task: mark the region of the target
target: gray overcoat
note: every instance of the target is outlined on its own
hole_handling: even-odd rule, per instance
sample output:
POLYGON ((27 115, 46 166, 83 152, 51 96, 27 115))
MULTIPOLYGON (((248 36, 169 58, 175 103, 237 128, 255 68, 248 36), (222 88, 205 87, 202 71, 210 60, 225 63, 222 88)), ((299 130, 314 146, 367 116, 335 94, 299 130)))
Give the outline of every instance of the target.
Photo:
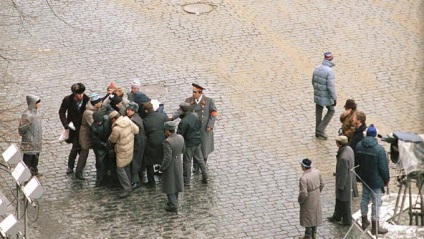
POLYGON ((354 152, 350 146, 343 146, 338 149, 336 159, 337 157, 336 168, 336 198, 341 201, 350 201, 351 199, 352 180, 354 176, 351 170, 354 166, 354 152))
POLYGON ((304 227, 308 227, 317 226, 322 223, 322 208, 321 204, 320 193, 324 187, 324 183, 319 171, 315 169, 309 169, 304 171, 302 175, 299 180, 299 185, 300 193, 299 191, 298 201, 300 205, 300 225, 304 227))
POLYGON ((218 112, 213 99, 202 95, 201 101, 197 104, 193 97, 188 97, 185 101, 191 104, 191 110, 197 113, 201 122, 201 128, 200 132, 201 136, 201 147, 204 159, 207 159, 208 155, 214 151, 214 131, 212 130, 208 132, 206 127, 211 127, 213 130, 218 112))
POLYGON ((163 143, 163 161, 159 170, 163 172, 162 179, 162 192, 168 194, 172 194, 176 193, 183 192, 184 187, 183 174, 183 168, 182 155, 185 149, 184 138, 180 134, 172 133, 163 143))

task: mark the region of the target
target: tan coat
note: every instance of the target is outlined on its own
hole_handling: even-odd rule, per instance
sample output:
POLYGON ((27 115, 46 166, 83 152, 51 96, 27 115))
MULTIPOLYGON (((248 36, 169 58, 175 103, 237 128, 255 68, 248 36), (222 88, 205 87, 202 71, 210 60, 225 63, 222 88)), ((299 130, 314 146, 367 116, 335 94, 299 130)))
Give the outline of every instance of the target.
POLYGON ((79 142, 81 146, 82 149, 91 149, 92 147, 90 135, 90 131, 92 123, 94 122, 93 115, 94 111, 96 110, 94 106, 93 107, 89 101, 86 106, 86 110, 84 112, 82 116, 82 121, 79 134, 79 142))
POLYGON ((308 227, 317 226, 322 223, 322 208, 321 204, 320 193, 324 186, 323 180, 319 171, 315 169, 309 169, 304 171, 302 175, 299 180, 299 185, 300 193, 299 191, 298 201, 300 205, 300 225, 304 227, 308 227))
POLYGON ((342 124, 341 128, 343 133, 343 134, 348 138, 349 142, 352 137, 355 130, 355 126, 353 123, 353 118, 355 114, 356 111, 355 110, 351 110, 350 114, 346 111, 342 113, 340 117, 340 121, 342 124))
POLYGON ((131 163, 133 158, 134 148, 134 136, 139 133, 139 128, 136 124, 132 122, 132 120, 125 116, 120 116, 112 125, 112 130, 111 134, 108 139, 111 143, 115 143, 116 163, 118 167, 124 167, 131 163))

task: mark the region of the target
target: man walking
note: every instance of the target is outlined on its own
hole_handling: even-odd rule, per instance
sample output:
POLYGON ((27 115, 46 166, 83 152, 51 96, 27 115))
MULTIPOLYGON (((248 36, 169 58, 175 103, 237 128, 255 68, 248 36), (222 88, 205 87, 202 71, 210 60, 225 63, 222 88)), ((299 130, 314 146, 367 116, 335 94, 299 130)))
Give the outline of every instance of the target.
POLYGON ((22 115, 20 119, 18 131, 20 136, 22 137, 21 146, 20 148, 23 153, 23 161, 30 170, 33 175, 40 175, 38 168, 39 156, 42 149, 42 125, 39 108, 41 107, 41 100, 38 96, 32 95, 27 95, 26 99, 28 107, 22 115))
POLYGON ((72 94, 64 97, 61 104, 59 111, 59 116, 62 124, 65 129, 70 130, 68 139, 65 141, 68 143, 72 143, 72 147, 70 153, 68 157, 68 166, 66 174, 71 174, 75 165, 76 158, 79 153, 80 156, 77 165, 76 170, 77 174, 75 175, 78 177, 82 176, 82 172, 85 165, 85 161, 80 159, 86 157, 80 154, 81 148, 79 141, 79 135, 80 129, 82 122, 82 116, 86 108, 87 102, 91 99, 86 95, 84 93, 85 89, 85 85, 81 83, 76 83, 71 86, 72 94))
POLYGON ((388 185, 390 178, 388 164, 386 157, 386 153, 383 146, 379 145, 376 138, 377 134, 377 130, 372 123, 367 130, 366 137, 361 142, 356 145, 355 156, 358 161, 360 169, 360 176, 362 180, 363 186, 361 203, 362 227, 364 230, 368 227, 369 223, 367 216, 368 214, 368 205, 371 199, 372 201, 372 227, 371 232, 374 236, 377 232, 376 228, 378 227, 378 234, 384 234, 388 232, 388 230, 379 226, 379 213, 382 202, 381 199, 383 187, 388 185))
POLYGON ((312 161, 307 158, 301 161, 301 166, 303 173, 299 180, 299 190, 298 201, 300 205, 300 225, 305 227, 305 235, 298 239, 316 239, 317 226, 322 223, 322 208, 321 204, 320 193, 324 187, 324 183, 320 173, 317 169, 312 169, 311 167, 312 161))
POLYGON ((337 103, 337 99, 335 87, 335 77, 332 68, 335 64, 332 62, 333 56, 331 52, 324 52, 324 59, 321 65, 319 65, 314 69, 312 80, 312 84, 314 88, 314 101, 316 105, 316 126, 315 135, 318 139, 322 139, 326 140, 328 138, 325 130, 333 116, 335 112, 334 108, 337 103), (327 109, 326 115, 322 119, 323 109, 325 106, 327 109))
POLYGON ((187 101, 180 104, 180 110, 184 113, 180 116, 181 120, 178 126, 177 133, 183 136, 184 138, 186 148, 184 152, 183 159, 184 183, 185 187, 190 185, 192 161, 194 157, 202 173, 202 183, 208 183, 208 177, 204 160, 203 158, 201 149, 200 132, 201 125, 197 114, 190 112, 190 105, 187 101))
POLYGON ((351 170, 354 164, 354 155, 353 151, 349 145, 348 147, 348 140, 347 136, 342 135, 336 137, 336 146, 338 147, 338 151, 336 156, 337 160, 336 165, 336 190, 335 188, 336 200, 335 207, 333 215, 327 219, 331 222, 340 222, 341 219, 343 219, 341 225, 348 226, 352 224, 351 203, 351 196, 352 180, 353 174, 351 170))
MULTIPOLYGON (((197 84, 193 83, 192 97, 186 98, 185 102, 189 102, 191 106, 190 111, 196 112, 201 122, 201 148, 203 156, 205 163, 207 163, 208 155, 213 152, 214 148, 214 134, 213 130, 218 112, 213 99, 208 97, 202 93, 205 88, 197 84)), ((182 114, 181 110, 177 110, 173 115, 172 119, 176 119, 182 114)), ((199 168, 197 165, 197 162, 194 162, 194 171, 197 172, 199 168)))
POLYGON ((175 132, 175 122, 169 121, 164 123, 164 128, 165 134, 167 138, 163 143, 163 161, 159 170, 163 172, 162 179, 162 192, 167 194, 168 201, 164 209, 169 212, 178 212, 178 196, 179 192, 183 192, 184 187, 183 182, 183 165, 181 155, 184 151, 184 138, 180 135, 175 132))

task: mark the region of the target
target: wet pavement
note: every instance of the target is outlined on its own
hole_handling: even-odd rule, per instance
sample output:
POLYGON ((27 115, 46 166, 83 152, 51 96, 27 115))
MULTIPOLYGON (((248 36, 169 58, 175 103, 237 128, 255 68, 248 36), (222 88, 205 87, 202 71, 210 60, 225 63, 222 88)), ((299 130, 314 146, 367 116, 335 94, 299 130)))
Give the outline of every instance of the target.
MULTIPOLYGON (((2 113, 0 147, 2 151, 18 139, 17 120, 25 108, 25 95, 29 93, 39 95, 43 103, 44 144, 39 167, 45 176, 40 178, 44 189, 38 220, 29 224, 29 238, 291 238, 298 238, 305 230, 299 225, 297 200, 298 188, 297 184, 301 171, 298 161, 305 157, 312 158, 314 166, 322 172, 326 185, 322 193, 324 218, 332 215, 334 204, 334 177, 336 147, 333 140, 322 141, 314 138, 315 107, 312 96, 311 76, 315 65, 321 63, 323 51, 332 51, 334 56, 338 102, 335 115, 326 132, 335 136, 340 125, 338 119, 346 99, 353 98, 367 115, 367 123, 374 123, 383 135, 393 131, 424 132, 423 105, 423 7, 422 3, 402 0, 395 3, 383 1, 362 2, 296 1, 208 1, 215 9, 206 14, 189 14, 182 9, 182 5, 198 1, 160 0, 137 1, 120 0, 94 1, 63 1, 19 2, 20 16, 7 0, 1 3, 0 65, 2 85, 0 101, 2 113), (202 185, 200 175, 193 175, 192 183, 181 196, 179 214, 174 214, 163 211, 166 196, 160 192, 160 181, 155 188, 142 187, 124 199, 118 199, 118 187, 95 188, 94 155, 91 151, 85 173, 88 180, 80 181, 65 174, 70 145, 57 142, 62 129, 57 113, 63 96, 70 94, 70 85, 80 81, 87 85, 87 92, 105 93, 109 81, 128 90, 132 79, 137 77, 142 81, 142 91, 165 104, 165 111, 171 114, 186 97, 191 95, 191 83, 196 82, 206 87, 205 95, 215 99, 219 114, 215 130, 215 149, 208 161, 211 183, 202 185)), ((348 228, 325 222, 318 228, 318 238, 343 238, 348 228)), ((0 176, 1 192, 13 203, 13 179, 2 170, 0 176)), ((403 238, 392 229, 384 238, 403 238)), ((424 238, 424 232, 418 229, 411 238, 424 238)), ((359 238, 360 231, 356 229, 346 238, 359 238)), ((359 210, 359 198, 353 200, 353 211, 359 210)), ((30 211, 30 218, 35 219, 36 211, 30 211)), ((395 179, 390 192, 396 192, 395 179)))

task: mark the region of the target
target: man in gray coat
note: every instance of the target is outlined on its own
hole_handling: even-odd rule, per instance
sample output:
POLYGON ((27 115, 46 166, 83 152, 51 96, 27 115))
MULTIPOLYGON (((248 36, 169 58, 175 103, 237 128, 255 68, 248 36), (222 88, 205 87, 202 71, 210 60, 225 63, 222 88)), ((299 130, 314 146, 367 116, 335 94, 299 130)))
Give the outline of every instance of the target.
MULTIPOLYGON (((218 112, 213 99, 206 96, 203 92, 205 88, 197 84, 193 83, 192 97, 186 98, 185 102, 190 103, 191 107, 189 111, 196 112, 201 122, 201 131, 200 129, 201 137, 201 149, 203 154, 203 158, 206 164, 207 163, 208 155, 214 151, 214 127, 216 119, 218 112)), ((177 110, 173 115, 172 119, 176 119, 182 114, 181 110, 177 110)), ((194 171, 197 172, 199 169, 197 162, 193 162, 194 171)))
POLYGON ((352 224, 351 203, 351 198, 352 178, 356 176, 350 171, 354 165, 354 153, 352 149, 348 144, 348 138, 343 135, 336 137, 336 146, 339 148, 336 156, 337 160, 336 167, 336 187, 335 191, 336 195, 336 202, 334 212, 332 216, 327 218, 330 222, 340 222, 341 219, 343 219, 341 225, 348 226, 352 224))
POLYGON ((26 99, 28 107, 20 119, 18 131, 22 139, 21 146, 20 148, 23 153, 23 161, 27 166, 30 170, 33 175, 39 175, 38 168, 39 155, 42 149, 42 124, 39 109, 41 106, 41 100, 38 96, 32 95, 27 95, 26 99))
POLYGON ((183 164, 181 155, 182 155, 185 149, 184 137, 180 135, 175 132, 176 127, 174 122, 169 121, 164 123, 164 128, 165 134, 167 138, 163 143, 163 161, 159 170, 163 172, 162 179, 162 192, 167 194, 168 201, 164 209, 169 212, 177 212, 178 208, 178 193, 183 191, 184 187, 183 182, 183 164))
POLYGON ((325 130, 327 126, 332 118, 335 112, 334 107, 336 106, 337 100, 336 92, 335 87, 335 77, 332 68, 335 64, 332 62, 333 56, 331 52, 324 52, 324 59, 321 65, 319 65, 314 69, 312 80, 312 84, 314 88, 314 101, 316 105, 316 125, 315 136, 319 139, 327 139, 327 134, 326 136, 325 130), (324 106, 328 110, 324 118, 322 118, 323 110, 324 106))
POLYGON ((324 187, 324 183, 320 172, 316 169, 311 168, 312 161, 308 158, 301 160, 301 166, 303 173, 299 180, 299 192, 298 201, 300 205, 300 225, 305 227, 305 235, 299 239, 315 239, 316 237, 317 226, 322 223, 322 209, 320 195, 321 192, 324 187))

